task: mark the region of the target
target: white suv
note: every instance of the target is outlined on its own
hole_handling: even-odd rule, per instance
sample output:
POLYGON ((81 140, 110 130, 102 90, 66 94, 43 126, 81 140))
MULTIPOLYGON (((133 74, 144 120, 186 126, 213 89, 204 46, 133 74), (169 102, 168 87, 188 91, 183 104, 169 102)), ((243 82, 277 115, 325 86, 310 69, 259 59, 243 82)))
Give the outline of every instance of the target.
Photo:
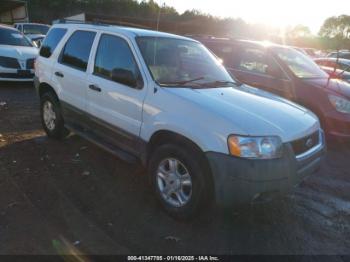
POLYGON ((122 27, 80 24, 58 24, 52 27, 43 43, 36 65, 35 85, 41 100, 42 125, 49 137, 61 139, 67 136, 69 130, 93 142, 128 162, 140 162, 147 167, 151 183, 158 199, 167 212, 179 218, 188 218, 204 206, 208 206, 211 200, 222 206, 245 203, 264 198, 272 193, 286 192, 319 167, 325 148, 323 133, 317 117, 306 109, 275 96, 238 84, 227 72, 215 56, 197 41, 172 34, 122 27))

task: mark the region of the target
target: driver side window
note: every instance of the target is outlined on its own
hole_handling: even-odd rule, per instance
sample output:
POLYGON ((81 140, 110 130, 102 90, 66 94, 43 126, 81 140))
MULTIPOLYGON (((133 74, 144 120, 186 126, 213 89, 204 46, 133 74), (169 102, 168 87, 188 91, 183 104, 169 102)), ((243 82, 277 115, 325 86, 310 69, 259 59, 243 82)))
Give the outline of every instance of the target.
POLYGON ((119 37, 107 34, 103 34, 100 39, 100 40, 95 59, 94 74, 100 77, 116 82, 126 85, 128 85, 119 81, 113 78, 113 74, 117 72, 120 74, 131 73, 135 77, 137 82, 135 86, 129 86, 133 88, 143 88, 143 83, 142 78, 137 64, 135 60, 132 52, 127 42, 123 39, 119 37))

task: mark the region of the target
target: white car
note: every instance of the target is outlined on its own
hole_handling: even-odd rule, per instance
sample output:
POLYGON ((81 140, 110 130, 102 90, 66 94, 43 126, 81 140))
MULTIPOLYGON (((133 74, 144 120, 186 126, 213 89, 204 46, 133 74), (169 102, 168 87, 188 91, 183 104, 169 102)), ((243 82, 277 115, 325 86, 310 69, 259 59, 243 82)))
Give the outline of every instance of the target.
POLYGON ((24 36, 16 29, 9 27, 0 25, 0 81, 33 81, 34 73, 34 63, 36 58, 38 54, 38 49, 24 36))
POLYGON ((40 96, 43 127, 49 137, 59 139, 66 137, 69 129, 123 159, 133 163, 141 162, 148 170, 148 174, 156 196, 165 210, 177 218, 188 218, 204 207, 209 207, 211 200, 222 206, 228 206, 256 201, 277 193, 286 193, 307 176, 319 168, 325 149, 325 140, 317 117, 309 110, 281 98, 239 85, 229 74, 213 54, 197 41, 176 35, 139 29, 97 25, 69 24, 56 24, 49 32, 43 43, 36 65, 35 85, 40 96))
POLYGON ((47 33, 50 28, 50 26, 45 24, 35 23, 15 23, 14 26, 17 29, 26 36, 40 48, 41 44, 47 33))

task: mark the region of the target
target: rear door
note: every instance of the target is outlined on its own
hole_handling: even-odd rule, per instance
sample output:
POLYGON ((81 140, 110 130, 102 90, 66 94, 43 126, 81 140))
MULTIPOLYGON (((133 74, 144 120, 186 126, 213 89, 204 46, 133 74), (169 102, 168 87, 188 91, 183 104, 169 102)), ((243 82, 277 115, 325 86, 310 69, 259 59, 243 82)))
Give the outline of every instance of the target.
POLYGON ((286 98, 291 99, 294 97, 293 92, 292 83, 286 74, 278 64, 266 48, 253 45, 242 46, 238 45, 232 51, 232 59, 229 60, 230 64, 227 66, 230 72, 240 81, 248 85, 259 88, 286 98))
POLYGON ((88 86, 87 81, 87 68, 92 46, 96 35, 96 31, 77 30, 72 33, 65 44, 59 56, 54 68, 53 79, 59 88, 61 103, 64 108, 65 118, 70 119, 80 119, 76 117, 83 116, 83 113, 87 111, 86 104, 86 95, 88 86))
POLYGON ((36 68, 35 72, 37 77, 39 78, 40 82, 45 82, 50 84, 55 87, 57 85, 51 83, 53 71, 56 64, 57 58, 57 54, 59 51, 58 45, 62 44, 61 42, 67 33, 67 28, 56 28, 51 29, 46 37, 43 42, 37 59, 36 68))
POLYGON ((146 89, 140 65, 133 46, 130 40, 122 36, 110 33, 101 33, 98 43, 95 49, 93 60, 88 78, 88 82, 89 88, 87 92, 88 104, 88 109, 92 123, 96 125, 96 132, 98 132, 110 141, 125 150, 134 153, 139 153, 139 137, 142 121, 142 113, 143 103, 146 93, 146 89), (133 75, 136 81, 135 85, 122 82, 114 77, 116 72, 128 72, 133 75))

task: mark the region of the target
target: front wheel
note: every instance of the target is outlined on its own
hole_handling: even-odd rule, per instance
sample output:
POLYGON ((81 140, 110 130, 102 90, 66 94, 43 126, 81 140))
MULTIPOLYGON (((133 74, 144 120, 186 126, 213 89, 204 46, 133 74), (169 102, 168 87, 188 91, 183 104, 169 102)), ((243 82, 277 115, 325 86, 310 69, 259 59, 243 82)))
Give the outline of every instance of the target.
POLYGON ((163 145, 156 149, 151 158, 149 165, 149 171, 157 198, 164 209, 171 215, 180 219, 188 219, 194 216, 208 200, 209 192, 208 188, 209 188, 205 173, 206 172, 201 165, 200 156, 193 150, 175 145, 167 144, 168 145, 163 145))
POLYGON ((60 105, 58 100, 54 94, 49 92, 42 95, 41 100, 41 117, 42 125, 47 135, 51 138, 58 139, 62 139, 67 136, 69 132, 64 126, 64 122, 61 111, 60 105))

